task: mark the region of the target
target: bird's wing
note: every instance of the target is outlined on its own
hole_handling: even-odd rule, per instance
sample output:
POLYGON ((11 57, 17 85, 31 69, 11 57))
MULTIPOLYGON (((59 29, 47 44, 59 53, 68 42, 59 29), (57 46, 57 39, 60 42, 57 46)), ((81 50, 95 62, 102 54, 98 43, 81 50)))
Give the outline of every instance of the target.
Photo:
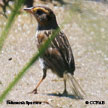
MULTIPOLYGON (((71 47, 69 43, 67 38, 64 33, 60 32, 59 33, 54 39, 51 43, 47 50, 46 51, 43 57, 43 58, 49 66, 50 63, 50 67, 56 69, 55 71, 66 71, 64 70, 70 71, 73 75, 74 67, 75 69, 74 62, 74 58, 72 52, 71 47)), ((43 44, 48 38, 49 37, 52 35, 52 31, 44 31, 44 33, 40 34, 38 34, 38 41, 39 45, 43 44)))
POLYGON ((66 36, 63 32, 60 32, 56 37, 53 42, 54 42, 63 59, 64 61, 68 66, 68 68, 73 68, 74 64, 74 57, 73 56, 71 47, 68 40, 66 36))

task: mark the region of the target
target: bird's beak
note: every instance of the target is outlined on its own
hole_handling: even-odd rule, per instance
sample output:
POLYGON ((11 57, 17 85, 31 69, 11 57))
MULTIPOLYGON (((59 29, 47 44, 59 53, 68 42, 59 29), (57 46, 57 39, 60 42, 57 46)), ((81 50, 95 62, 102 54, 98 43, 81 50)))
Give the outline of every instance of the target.
POLYGON ((33 13, 33 7, 29 7, 31 8, 24 8, 24 10, 30 13, 33 13))

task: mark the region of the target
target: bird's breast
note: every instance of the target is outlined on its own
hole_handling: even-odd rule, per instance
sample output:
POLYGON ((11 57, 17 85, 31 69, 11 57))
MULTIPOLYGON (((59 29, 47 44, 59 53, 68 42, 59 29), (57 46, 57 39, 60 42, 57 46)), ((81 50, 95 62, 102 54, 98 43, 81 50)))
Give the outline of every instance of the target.
POLYGON ((36 36, 35 36, 38 44, 37 45, 38 48, 42 47, 40 46, 44 44, 50 35, 51 33, 50 32, 52 31, 40 30, 42 31, 37 31, 36 34, 36 36))

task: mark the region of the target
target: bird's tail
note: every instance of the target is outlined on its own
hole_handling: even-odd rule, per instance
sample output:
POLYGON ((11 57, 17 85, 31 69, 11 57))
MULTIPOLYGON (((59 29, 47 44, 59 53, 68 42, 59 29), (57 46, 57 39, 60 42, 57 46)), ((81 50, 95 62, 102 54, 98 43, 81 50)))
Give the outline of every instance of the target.
POLYGON ((77 81, 74 76, 69 73, 65 73, 64 76, 65 80, 66 79, 70 86, 73 92, 77 98, 79 98, 83 99, 86 94, 85 93, 77 81))

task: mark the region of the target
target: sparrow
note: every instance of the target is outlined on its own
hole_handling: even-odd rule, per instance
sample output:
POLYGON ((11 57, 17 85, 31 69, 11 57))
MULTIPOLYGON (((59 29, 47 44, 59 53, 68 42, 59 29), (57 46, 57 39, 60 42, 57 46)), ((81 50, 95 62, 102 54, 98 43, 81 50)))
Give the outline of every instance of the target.
MULTIPOLYGON (((51 42, 51 43, 48 48, 47 48, 45 52, 40 58, 41 64, 42 64, 43 74, 42 78, 38 83, 36 86, 36 88, 31 92, 35 94, 37 93, 37 90, 43 80, 46 78, 47 74, 47 70, 49 69, 55 74, 59 77, 64 79, 64 90, 63 94, 67 94, 66 83, 66 81, 68 81, 70 86, 72 89, 72 90, 76 96, 82 98, 84 93, 84 92, 78 83, 74 76, 75 67, 75 63, 74 58, 71 47, 67 38, 65 34, 60 30, 58 34, 56 36, 51 42)), ((24 10, 28 12, 34 16, 37 21, 38 25, 37 26, 36 34, 37 46, 38 50, 44 44, 49 37, 51 37, 52 33, 59 28, 60 28, 57 23, 55 14, 54 13, 50 8, 43 6, 38 6, 34 7, 26 8, 24 10)))

